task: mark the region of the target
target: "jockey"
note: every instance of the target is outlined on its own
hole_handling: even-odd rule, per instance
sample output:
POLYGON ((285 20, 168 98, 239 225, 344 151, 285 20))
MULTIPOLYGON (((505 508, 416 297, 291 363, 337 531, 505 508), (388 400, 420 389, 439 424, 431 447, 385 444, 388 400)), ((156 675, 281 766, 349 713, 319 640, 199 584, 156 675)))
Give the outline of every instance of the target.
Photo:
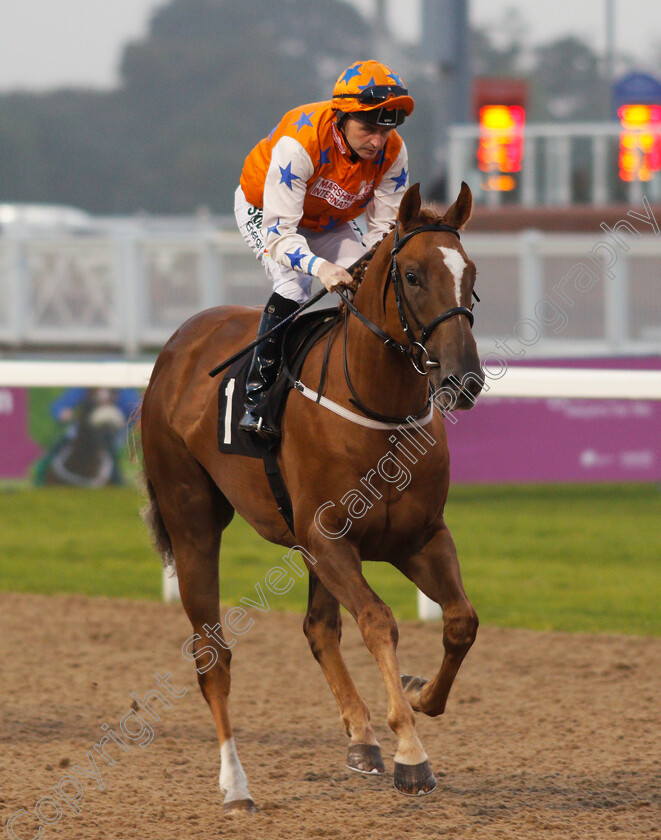
MULTIPOLYGON (((371 60, 354 62, 336 81, 331 100, 300 106, 288 112, 266 138, 262 139, 247 156, 235 195, 235 215, 241 234, 265 269, 274 289, 262 316, 257 337, 270 330, 310 298, 312 278, 316 276, 328 291, 353 282, 347 270, 391 228, 408 183, 408 160, 406 146, 396 129, 414 109, 414 101, 399 76, 380 62, 371 60), (366 232, 363 236, 354 219, 365 213, 366 232)), ((281 359, 282 334, 278 331, 256 347, 247 381, 245 412, 239 426, 268 438, 277 433, 252 414, 275 380, 281 359)))

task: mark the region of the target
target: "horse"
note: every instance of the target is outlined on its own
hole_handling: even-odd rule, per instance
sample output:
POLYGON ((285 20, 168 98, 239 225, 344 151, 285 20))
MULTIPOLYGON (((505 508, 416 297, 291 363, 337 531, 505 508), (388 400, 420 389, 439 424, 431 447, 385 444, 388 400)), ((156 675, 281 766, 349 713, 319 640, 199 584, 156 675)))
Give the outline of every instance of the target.
POLYGON ((126 424, 126 419, 120 408, 112 404, 109 389, 90 389, 75 411, 75 424, 57 443, 47 459, 41 483, 45 485, 66 485, 93 488, 119 482, 116 460, 116 439, 119 432, 126 424))
MULTIPOLYGON (((402 794, 415 795, 431 792, 437 785, 428 757, 416 733, 415 714, 442 715, 455 676, 476 635, 479 619, 464 590, 454 543, 443 516, 449 485, 449 459, 443 412, 471 408, 485 383, 472 330, 472 297, 476 271, 458 236, 471 216, 473 199, 466 183, 445 215, 422 206, 417 183, 403 195, 395 225, 376 248, 352 300, 346 294, 342 314, 328 336, 312 347, 301 370, 300 382, 315 385, 325 369, 326 381, 321 405, 297 388, 291 391, 283 413, 278 461, 291 498, 295 531, 291 533, 279 512, 259 459, 220 453, 217 448, 217 383, 207 375, 215 363, 245 346, 255 336, 260 315, 256 309, 223 306, 195 314, 174 333, 158 357, 142 405, 141 428, 147 505, 144 516, 165 565, 175 563, 182 602, 194 631, 191 659, 195 657, 199 685, 214 718, 220 747, 220 787, 225 811, 256 811, 234 741, 228 710, 231 649, 220 623, 219 556, 222 534, 236 511, 265 539, 303 555, 309 578, 308 606, 302 629, 336 699, 348 743, 347 767, 363 774, 383 774, 386 769, 366 704, 357 689, 342 658, 340 604, 351 614, 380 669, 388 698, 387 722, 395 734, 394 785, 402 794), (371 588, 360 570, 363 560, 389 562, 442 607, 444 652, 439 671, 429 682, 418 676, 401 676, 396 653, 399 632, 391 610, 371 588)), ((245 611, 232 619, 249 621, 245 611)))

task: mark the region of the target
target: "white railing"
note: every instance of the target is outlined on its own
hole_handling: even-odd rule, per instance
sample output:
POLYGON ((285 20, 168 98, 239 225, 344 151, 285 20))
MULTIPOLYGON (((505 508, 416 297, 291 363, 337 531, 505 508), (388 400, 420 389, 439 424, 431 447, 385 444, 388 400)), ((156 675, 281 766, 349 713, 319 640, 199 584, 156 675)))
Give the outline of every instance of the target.
MULTIPOLYGON (((237 233, 208 230, 195 234, 158 236, 127 232, 120 235, 39 239, 0 237, 0 350, 7 353, 100 352, 129 359, 154 354, 184 320, 197 311, 220 304, 262 305, 270 293, 262 270, 237 233)), ((547 234, 531 231, 515 234, 465 234, 461 239, 478 268, 477 290, 483 300, 477 307, 475 330, 480 351, 485 355, 498 343, 512 337, 502 355, 522 355, 514 347, 518 330, 531 330, 530 319, 537 321, 538 334, 532 342, 529 334, 522 339, 527 357, 655 353, 661 341, 661 236, 657 225, 631 218, 624 207, 622 217, 637 233, 620 233, 617 239, 605 228, 589 235, 547 234), (573 276, 582 265, 595 275, 589 290, 573 276)), ((632 208, 640 214, 647 212, 643 205, 632 208)))
MULTIPOLYGON (((521 367, 493 368, 486 364, 486 386, 479 398, 575 399, 661 400, 661 370, 625 370, 585 368, 521 367)), ((32 361, 22 360, 6 361, 0 360, 0 388, 15 387, 67 387, 146 388, 153 368, 152 362, 110 362, 88 361, 75 362, 46 360, 32 361)))
MULTIPOLYGON (((477 290, 482 300, 477 306, 475 331, 481 353, 486 354, 489 347, 500 346, 500 354, 533 357, 658 353, 661 344, 661 236, 650 228, 650 233, 620 234, 620 247, 605 228, 595 235, 543 233, 531 230, 516 234, 465 234, 462 238, 465 248, 478 267, 477 290)), ((622 220, 631 220, 623 210, 622 220)))
MULTIPOLYGON (((626 185, 619 180, 618 171, 619 140, 622 128, 618 122, 570 123, 527 123, 524 132, 523 160, 520 176, 520 191, 515 197, 515 202, 526 206, 549 205, 568 206, 577 200, 599 206, 625 200, 632 204, 639 204, 644 187, 651 199, 658 200, 661 194, 661 180, 657 172, 652 184, 643 184, 634 181, 626 185)), ((452 126, 449 130, 448 175, 448 195, 456 195, 462 180, 467 180, 472 184, 479 185, 486 175, 477 169, 476 151, 480 135, 479 124, 452 126)), ((475 188, 479 201, 499 200, 498 193, 483 193, 475 188)))
POLYGON ((105 388, 146 388, 153 368, 153 362, 81 361, 58 361, 42 359, 37 361, 17 360, 0 360, 0 387, 82 387, 105 388))

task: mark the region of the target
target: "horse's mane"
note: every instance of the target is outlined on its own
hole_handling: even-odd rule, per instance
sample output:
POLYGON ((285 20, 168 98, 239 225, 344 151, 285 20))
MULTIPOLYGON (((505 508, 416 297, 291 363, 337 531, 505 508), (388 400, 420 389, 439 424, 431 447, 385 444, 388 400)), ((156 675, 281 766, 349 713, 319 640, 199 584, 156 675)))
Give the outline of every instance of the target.
POLYGON ((364 278, 365 273, 372 259, 382 242, 389 234, 392 227, 391 225, 391 229, 385 233, 363 256, 352 268, 352 276, 354 281, 349 288, 354 292, 358 289, 364 278))
MULTIPOLYGON (((390 228, 352 268, 352 275, 354 279, 354 283, 349 287, 355 293, 363 280, 368 266, 379 247, 383 241, 393 229, 394 225, 393 223, 390 228)), ((422 207, 416 220, 415 227, 427 224, 441 223, 445 220, 444 216, 440 214, 434 205, 430 204, 422 207)))

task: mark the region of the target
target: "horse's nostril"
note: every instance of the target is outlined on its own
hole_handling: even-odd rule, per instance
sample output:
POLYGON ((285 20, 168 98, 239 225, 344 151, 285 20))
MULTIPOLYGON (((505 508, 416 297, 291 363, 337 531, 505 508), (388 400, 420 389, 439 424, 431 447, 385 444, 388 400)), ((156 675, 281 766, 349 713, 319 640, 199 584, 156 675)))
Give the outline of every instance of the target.
POLYGON ((471 373, 469 372, 460 379, 455 374, 451 374, 444 379, 442 383, 442 387, 447 388, 458 393, 466 393, 475 396, 479 395, 484 385, 485 380, 481 374, 471 373))
POLYGON ((485 380, 483 376, 479 375, 472 375, 466 384, 466 386, 470 393, 475 396, 480 394, 485 384, 485 380))

